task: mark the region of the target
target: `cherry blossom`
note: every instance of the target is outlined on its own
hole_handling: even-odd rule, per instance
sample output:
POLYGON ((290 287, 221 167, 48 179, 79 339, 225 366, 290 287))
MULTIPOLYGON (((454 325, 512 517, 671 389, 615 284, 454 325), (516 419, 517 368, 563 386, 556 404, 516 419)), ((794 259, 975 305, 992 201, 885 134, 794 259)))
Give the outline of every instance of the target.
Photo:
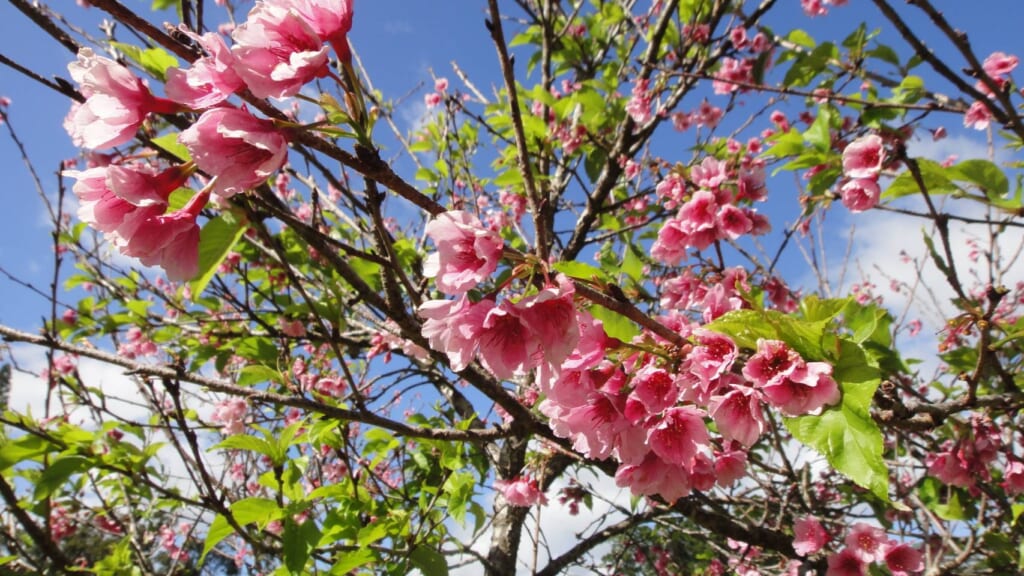
POLYGON ((221 107, 205 111, 194 124, 180 134, 179 142, 187 147, 198 167, 215 178, 212 190, 225 198, 262 184, 283 166, 287 159, 287 137, 270 121, 257 118, 244 109, 221 107))
POLYGON ((89 48, 81 48, 76 61, 68 65, 69 74, 79 84, 81 93, 87 98, 84 103, 73 105, 63 125, 77 146, 94 149, 116 146, 130 141, 149 113, 170 113, 178 110, 176 103, 154 96, 142 81, 127 68, 109 59, 98 56, 89 48))
MULTIPOLYGON (((262 98, 283 98, 297 94, 305 84, 328 73, 328 50, 307 19, 298 11, 287 6, 285 2, 258 2, 249 13, 245 22, 231 33, 234 43, 232 50, 235 60, 235 70, 255 96, 262 98)), ((295 0, 295 4, 301 4, 311 7, 318 6, 319 2, 295 0)))
POLYGON ((195 61, 189 69, 168 68, 165 89, 169 98, 186 106, 196 109, 204 109, 220 103, 245 85, 238 73, 234 70, 235 58, 220 35, 213 33, 208 33, 194 38, 209 55, 195 61))
POLYGON ((842 153, 843 174, 849 178, 856 179, 876 178, 880 172, 884 159, 883 143, 881 137, 875 134, 870 134, 857 139, 846 146, 842 153))
POLYGON ((453 210, 439 214, 427 224, 426 233, 434 242, 438 251, 429 255, 424 264, 424 276, 436 278, 438 290, 450 295, 462 294, 476 286, 496 270, 503 251, 503 240, 496 232, 486 229, 474 215, 460 210, 453 210))
POLYGON ((857 213, 868 210, 876 206, 880 199, 881 191, 876 181, 872 179, 862 178, 848 181, 841 186, 841 200, 844 206, 852 212, 857 213))
POLYGON ((814 554, 821 550, 829 540, 829 536, 817 518, 811 517, 804 517, 797 520, 794 525, 794 539, 793 546, 796 553, 801 556, 806 556, 814 554))
POLYGON ((519 476, 512 480, 508 481, 498 479, 494 483, 494 487, 502 493, 511 506, 528 507, 540 504, 543 505, 547 503, 546 495, 540 490, 538 482, 536 478, 525 476, 519 476))

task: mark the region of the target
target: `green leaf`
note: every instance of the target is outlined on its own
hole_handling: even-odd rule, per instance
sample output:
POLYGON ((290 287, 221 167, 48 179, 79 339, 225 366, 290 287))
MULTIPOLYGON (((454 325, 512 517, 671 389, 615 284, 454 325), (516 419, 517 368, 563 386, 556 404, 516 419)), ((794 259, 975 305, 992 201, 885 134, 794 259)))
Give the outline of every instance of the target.
POLYGON ((803 133, 803 139, 821 152, 827 152, 831 147, 831 123, 834 115, 831 108, 827 106, 823 106, 819 108, 817 117, 808 130, 803 133))
POLYGON ((112 42, 110 43, 128 58, 138 64, 149 73, 161 81, 165 80, 167 69, 180 66, 178 60, 168 52, 162 48, 156 47, 143 49, 133 45, 119 42, 112 42))
POLYGON ((151 139, 152 143, 186 163, 192 159, 188 148, 179 142, 179 132, 171 132, 151 139))
POLYGON ((423 576, 448 576, 448 567, 443 555, 434 549, 426 545, 421 545, 412 550, 410 555, 410 559, 413 565, 420 570, 423 576))
POLYGON ((265 440, 246 434, 237 434, 228 437, 223 440, 209 449, 210 451, 228 449, 233 449, 253 452, 273 458, 274 454, 274 449, 272 445, 265 440))
POLYGON ((888 502, 888 471, 883 458, 883 440, 881 432, 870 415, 869 410, 872 397, 880 381, 877 367, 871 365, 870 360, 861 347, 849 340, 842 339, 837 362, 834 367, 833 376, 842 391, 841 403, 826 410, 821 415, 808 415, 783 419, 787 428, 797 440, 821 453, 834 468, 884 501, 888 502))
POLYGON ((282 516, 282 511, 274 500, 268 498, 250 497, 234 502, 230 507, 233 516, 240 525, 245 525, 255 523, 260 527, 264 527, 272 521, 278 519, 282 516))
POLYGON ((229 212, 225 212, 211 220, 204 225, 200 233, 198 265, 198 276, 189 283, 194 299, 200 296, 216 273, 221 263, 246 231, 247 227, 246 221, 229 212))
POLYGON ((911 75, 905 77, 897 87, 893 89, 892 102, 900 104, 912 104, 920 100, 924 93, 924 81, 918 76, 911 75))
POLYGON ((968 181, 978 186, 991 201, 1005 201, 1009 190, 1009 182, 1003 170, 990 161, 981 159, 973 159, 958 163, 949 169, 954 179, 968 181))
POLYGON ((209 552, 226 537, 234 533, 234 530, 223 515, 218 514, 211 523, 208 529, 202 553, 199 562, 201 564, 209 552))
POLYGON ((354 569, 369 563, 375 560, 375 555, 372 549, 368 548, 360 548, 350 552, 340 553, 338 559, 332 567, 329 573, 332 576, 345 576, 351 573, 354 569))
POLYGON ((0 448, 0 471, 5 470, 10 467, 22 462, 33 460, 40 456, 56 449, 53 445, 47 442, 43 439, 34 435, 26 435, 13 440, 4 439, 0 448))
POLYGON ((924 505, 942 519, 950 521, 965 520, 971 516, 961 503, 960 494, 961 489, 944 484, 936 478, 925 477, 918 488, 918 496, 924 505))
MULTIPOLYGON (((946 169, 936 162, 925 159, 916 159, 925 188, 929 194, 935 194, 950 193, 959 190, 953 183, 946 169)), ((890 199, 920 193, 921 189, 910 171, 906 170, 894 179, 883 195, 884 198, 890 199)))
POLYGON ((280 372, 263 365, 246 365, 240 372, 236 383, 240 386, 250 386, 260 383, 269 381, 283 383, 284 379, 280 372))
POLYGON ((88 458, 76 455, 68 455, 60 458, 52 462, 42 473, 36 482, 34 494, 34 499, 39 500, 46 498, 55 492, 73 475, 89 469, 91 462, 88 458))
POLYGON ((636 336, 640 334, 640 330, 635 323, 618 313, 599 305, 593 305, 590 310, 593 317, 602 321, 604 330, 608 336, 624 342, 629 342, 636 336))
POLYGON ((596 279, 610 281, 608 275, 601 269, 587 263, 574 261, 555 262, 552 267, 555 271, 560 272, 570 277, 590 281, 596 279))
POLYGON ((632 244, 627 244, 624 250, 625 252, 620 270, 636 282, 640 282, 643 275, 643 268, 644 264, 642 258, 638 255, 637 250, 632 244))

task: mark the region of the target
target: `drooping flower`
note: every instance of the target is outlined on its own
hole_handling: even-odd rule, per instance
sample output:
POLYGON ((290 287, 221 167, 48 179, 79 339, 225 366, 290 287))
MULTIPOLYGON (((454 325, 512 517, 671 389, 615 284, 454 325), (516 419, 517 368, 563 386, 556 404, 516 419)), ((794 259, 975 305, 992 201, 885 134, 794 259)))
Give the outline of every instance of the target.
POLYGON ((112 147, 129 142, 149 113, 169 113, 177 110, 178 106, 171 101, 155 97, 141 80, 127 68, 107 58, 96 56, 91 48, 81 48, 77 60, 68 65, 69 73, 79 85, 81 93, 87 98, 84 103, 73 105, 63 125, 76 145, 92 149, 112 147))
POLYGON ((472 360, 477 346, 477 340, 485 314, 489 306, 494 304, 486 300, 477 305, 471 304, 467 298, 463 297, 457 300, 432 300, 422 303, 417 312, 425 321, 422 327, 422 334, 429 341, 431 348, 445 353, 448 357, 452 370, 457 372, 466 368, 472 360))
MULTIPOLYGON (((255 96, 262 98, 284 98, 297 94, 305 84, 328 73, 328 50, 307 19, 298 11, 281 2, 258 2, 249 13, 246 21, 232 32, 234 43, 232 50, 235 60, 235 70, 255 96)), ((311 2, 300 2, 312 6, 311 2)))
POLYGON ((227 107, 220 107, 205 111, 197 121, 179 135, 179 142, 186 146, 199 168, 216 178, 212 190, 225 198, 260 185, 282 167, 287 159, 287 138, 271 121, 257 118, 245 110, 227 107))
POLYGON ((674 405, 679 398, 680 390, 675 377, 663 368, 652 365, 646 365, 634 373, 631 381, 633 388, 630 396, 641 403, 647 414, 656 414, 674 405))
MULTIPOLYGON (((500 379, 511 379, 514 375, 523 373, 536 366, 536 359, 532 354, 533 350, 530 330, 510 304, 507 299, 497 306, 490 305, 477 336, 479 346, 479 357, 484 366, 500 379)), ((486 300, 481 302, 478 306, 491 302, 486 300)))
POLYGON ((878 203, 881 195, 881 191, 878 184, 874 179, 861 178, 849 180, 841 186, 841 200, 844 206, 852 212, 857 213, 865 211, 875 207, 878 203))
POLYGON ((162 267, 171 281, 183 281, 192 279, 198 272, 199 227, 197 223, 197 218, 209 199, 209 192, 204 191, 195 195, 181 210, 148 218, 139 225, 130 235, 119 238, 116 243, 120 251, 125 255, 138 258, 144 265, 162 267))
POLYGON ((774 340, 758 339, 757 346, 757 351, 747 362, 742 371, 743 375, 757 387, 764 387, 779 384, 790 377, 797 371, 803 368, 804 362, 800 355, 782 341, 774 340))
POLYGON ((577 312, 573 302, 575 287, 570 279, 560 273, 556 278, 556 285, 546 287, 535 295, 528 296, 515 303, 514 308, 516 313, 526 325, 530 338, 527 351, 534 357, 533 363, 538 365, 543 364, 555 368, 560 367, 576 347, 580 338, 580 327, 577 321, 577 312))
POLYGON ((804 517, 797 520, 794 525, 794 539, 793 546, 796 553, 801 556, 806 556, 814 554, 822 549, 829 540, 829 536, 817 518, 813 517, 804 517))
POLYGON ((845 147, 842 156, 842 162, 844 175, 852 179, 877 178, 884 160, 883 138, 875 134, 870 134, 857 139, 845 147))
POLYGON ((195 61, 189 69, 169 68, 166 74, 167 79, 165 87, 168 98, 194 109, 204 109, 218 104, 245 85, 238 73, 234 70, 235 58, 220 35, 211 32, 195 38, 208 55, 195 61))
POLYGON ((964 116, 964 126, 973 128, 977 130, 985 130, 989 125, 992 119, 992 114, 988 107, 982 102, 976 100, 968 109, 964 116))
POLYGON ((429 255, 424 264, 424 276, 435 277, 438 289, 447 294, 454 295, 462 294, 473 288, 496 270, 503 250, 503 241, 496 232, 486 229, 475 216, 465 211, 455 210, 441 213, 427 224, 426 233, 434 242, 439 251, 429 255))

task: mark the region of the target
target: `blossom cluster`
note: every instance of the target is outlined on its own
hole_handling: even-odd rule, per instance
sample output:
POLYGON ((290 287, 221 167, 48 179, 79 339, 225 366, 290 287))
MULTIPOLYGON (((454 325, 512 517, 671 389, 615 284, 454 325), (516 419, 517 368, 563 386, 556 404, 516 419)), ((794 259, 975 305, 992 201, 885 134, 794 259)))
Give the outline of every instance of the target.
POLYGON ((225 198, 258 186, 283 167, 287 159, 288 133, 272 120, 256 117, 245 108, 227 104, 227 98, 244 89, 259 98, 284 98, 296 95, 305 84, 329 73, 329 44, 344 62, 351 58, 346 36, 352 25, 352 0, 267 0, 256 3, 243 23, 233 31, 231 47, 216 32, 198 36, 187 32, 206 53, 187 69, 171 68, 166 73, 166 97, 155 96, 146 83, 128 68, 83 47, 69 69, 85 101, 73 104, 64 125, 76 145, 93 150, 114 147, 130 142, 151 114, 200 113, 197 120, 180 133, 178 140, 190 152, 192 162, 168 168, 123 157, 115 163, 112 156, 93 155, 92 165, 85 171, 67 171, 77 182, 73 189, 80 202, 79 217, 101 232, 125 255, 139 258, 143 264, 162 266, 172 280, 188 280, 198 272, 199 227, 196 220, 213 193, 225 198), (169 197, 198 171, 213 179, 183 207, 169 212, 169 197))
MULTIPOLYGON (((466 211, 451 211, 438 215, 426 228, 438 250, 426 260, 425 274, 435 278, 438 289, 455 298, 424 301, 418 312, 425 320, 421 331, 433 348, 446 354, 453 370, 462 371, 476 358, 499 379, 507 380, 535 370, 536 392, 544 398, 537 408, 548 417, 554 434, 570 439, 578 452, 596 459, 615 458, 620 464, 615 480, 637 494, 658 495, 670 501, 686 495, 693 489, 708 490, 716 484, 729 485, 745 472, 746 450, 758 440, 766 426, 762 408, 766 404, 791 417, 817 412, 839 401, 840 391, 828 363, 806 361, 781 340, 759 340, 756 351, 741 365, 739 349, 730 337, 699 328, 676 316, 674 328, 691 341, 672 359, 643 350, 644 336, 629 345, 607 336, 602 323, 574 305, 575 286, 561 273, 541 286, 518 297, 470 299, 469 292, 495 272, 503 252, 502 238, 466 211), (713 438, 707 426, 713 420, 719 437, 713 438)), ((520 483, 507 486, 520 502, 537 502, 536 494, 527 499, 520 483)))
POLYGON ((652 247, 651 256, 658 261, 671 266, 679 264, 686 256, 688 248, 703 250, 720 240, 733 240, 747 234, 757 235, 766 233, 770 228, 767 218, 748 206, 753 202, 764 201, 766 197, 764 162, 744 155, 738 165, 709 156, 689 170, 688 175, 676 170, 670 173, 656 186, 656 192, 666 208, 680 207, 675 215, 667 219, 652 247))

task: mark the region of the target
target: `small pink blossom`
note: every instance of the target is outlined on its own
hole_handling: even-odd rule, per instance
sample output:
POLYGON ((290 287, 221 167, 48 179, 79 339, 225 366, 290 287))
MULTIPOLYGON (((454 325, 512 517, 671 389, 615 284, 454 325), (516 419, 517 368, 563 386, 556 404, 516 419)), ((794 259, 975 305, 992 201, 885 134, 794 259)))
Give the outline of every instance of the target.
POLYGON ((194 109, 202 109, 217 105, 245 85, 242 79, 234 70, 235 60, 220 34, 208 33, 200 37, 193 36, 208 55, 195 61, 189 69, 172 68, 167 71, 166 94, 172 100, 194 109))
MULTIPOLYGON (((235 60, 234 69, 255 96, 262 98, 283 98, 297 94, 304 85, 328 72, 328 50, 311 26, 311 22, 282 2, 258 2, 249 13, 246 21, 232 32, 234 43, 232 50, 235 60)), ((294 0, 295 4, 315 5, 314 3, 294 0)))
POLYGON ((825 576, 865 576, 867 566, 851 549, 847 548, 838 553, 828 556, 828 569, 825 576))
POLYGON ((222 432, 226 435, 234 435, 243 433, 245 429, 244 420, 248 411, 248 405, 245 399, 236 397, 219 402, 210 417, 213 422, 223 425, 222 432))
POLYGON ((852 179, 876 178, 880 172, 884 159, 883 143, 881 137, 875 134, 869 134, 858 139, 846 146, 842 154, 843 174, 852 179))
POLYGON ((457 372, 465 369, 472 360, 477 346, 477 339, 482 329, 482 323, 488 307, 485 302, 492 306, 494 305, 488 301, 481 302, 483 306, 471 304, 465 296, 457 300, 432 300, 421 303, 417 314, 425 319, 422 328, 422 335, 429 340, 431 348, 445 353, 448 357, 451 368, 457 372))
POLYGON ((763 387, 780 384, 803 368, 804 362, 800 355, 782 341, 774 340, 758 339, 757 346, 757 351, 747 362, 742 371, 743 375, 757 387, 763 387))
POLYGON ((863 562, 870 563, 883 560, 888 539, 884 531, 877 527, 859 522, 854 524, 844 541, 848 550, 863 562))
POLYGON ((426 225, 426 233, 434 242, 439 251, 429 255, 424 264, 424 276, 435 277, 438 289, 449 295, 458 295, 466 292, 474 287, 496 270, 503 251, 503 241, 496 232, 486 229, 474 215, 458 209, 439 214, 426 225))
POLYGON ((870 209, 876 206, 880 200, 881 192, 880 188, 875 180, 871 179, 862 178, 850 180, 843 184, 841 188, 841 201, 845 207, 854 213, 859 213, 870 209))
POLYGON ((794 539, 793 546, 796 553, 801 556, 806 556, 814 554, 821 550, 829 540, 829 536, 817 518, 811 517, 804 517, 797 520, 794 526, 794 539))
POLYGON ((524 373, 537 365, 537 359, 532 354, 531 331, 506 299, 496 307, 489 299, 481 302, 476 306, 486 306, 488 309, 481 325, 477 338, 479 345, 479 357, 484 366, 500 379, 511 379, 514 375, 524 373))
POLYGON ((631 396, 640 402, 649 414, 656 414, 672 406, 677 402, 680 392, 679 387, 674 376, 668 373, 665 369, 651 365, 646 365, 634 373, 631 381, 633 388, 631 396))
POLYGON ((993 117, 991 112, 987 106, 982 102, 976 100, 968 109, 964 116, 964 126, 973 128, 977 130, 985 130, 989 125, 993 117))
POLYGON ((1024 492, 1024 462, 1017 460, 1013 460, 1006 465, 1003 477, 1002 485, 1007 494, 1013 496, 1024 492))
POLYGON ((281 168, 287 160, 288 145, 285 135, 270 121, 257 118, 244 109, 221 107, 208 110, 191 126, 181 133, 179 141, 188 148, 196 164, 205 172, 216 177, 212 190, 225 198, 260 185, 281 168))
POLYGON ((1008 55, 1002 52, 994 52, 985 59, 982 67, 986 74, 993 78, 998 78, 1007 75, 1015 69, 1019 62, 1019 58, 1014 55, 1008 55))
POLYGON ((524 476, 520 476, 512 480, 508 481, 498 479, 494 483, 494 487, 503 494, 503 495, 511 506, 530 507, 536 505, 544 505, 548 503, 545 494, 540 490, 538 480, 535 478, 524 476))
POLYGON ((909 576, 924 570, 924 564, 921 552, 917 549, 905 543, 895 543, 891 540, 885 549, 884 558, 886 564, 893 576, 909 576))

